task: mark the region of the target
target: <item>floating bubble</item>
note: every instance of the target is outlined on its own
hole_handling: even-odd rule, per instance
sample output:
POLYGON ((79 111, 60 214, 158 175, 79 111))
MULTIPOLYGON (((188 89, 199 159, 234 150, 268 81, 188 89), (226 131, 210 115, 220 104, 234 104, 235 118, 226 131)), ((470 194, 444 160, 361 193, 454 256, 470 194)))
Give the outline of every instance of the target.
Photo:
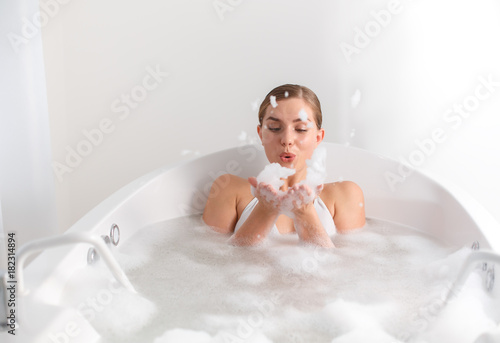
POLYGON ((258 111, 260 104, 260 99, 258 98, 252 102, 251 105, 253 111, 258 111))
POLYGON ((276 100, 276 96, 270 96, 270 102, 273 108, 276 108, 278 105, 276 100))
POLYGON ((356 108, 359 104, 361 100, 361 91, 358 89, 356 89, 354 93, 351 97, 351 106, 352 108, 356 108))
POLYGON ((306 111, 303 109, 302 108, 299 112, 299 117, 301 121, 306 121, 308 120, 308 116, 306 111))
POLYGON ((246 140, 248 135, 247 135, 246 131, 241 131, 241 132, 238 137, 238 140, 243 141, 245 141, 246 140))

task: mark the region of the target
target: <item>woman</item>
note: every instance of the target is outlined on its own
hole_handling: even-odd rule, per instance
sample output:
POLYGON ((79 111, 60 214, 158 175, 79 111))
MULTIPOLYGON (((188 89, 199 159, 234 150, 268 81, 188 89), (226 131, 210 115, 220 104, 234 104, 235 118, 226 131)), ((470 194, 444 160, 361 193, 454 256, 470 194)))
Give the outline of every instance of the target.
POLYGON ((284 180, 280 194, 268 184, 263 183, 257 184, 257 179, 253 177, 246 179, 230 174, 223 175, 214 181, 203 215, 205 223, 221 233, 234 233, 231 239, 234 245, 255 245, 264 240, 275 225, 280 234, 297 233, 301 241, 325 247, 334 247, 330 237, 335 231, 343 232, 364 226, 365 220, 363 193, 359 186, 349 181, 324 184, 316 189, 310 189, 307 185, 298 183, 306 178, 307 170, 306 160, 310 159, 314 151, 323 139, 325 133, 322 127, 322 116, 320 102, 311 90, 303 86, 287 84, 277 87, 267 94, 259 109, 259 123, 257 130, 267 157, 270 163, 278 162, 281 166, 295 169, 295 173, 284 180), (299 199, 303 201, 292 201, 293 205, 291 212, 283 213, 282 205, 291 199, 299 199), (254 196, 250 186, 255 187, 254 196), (315 200, 307 202, 307 198, 315 200))

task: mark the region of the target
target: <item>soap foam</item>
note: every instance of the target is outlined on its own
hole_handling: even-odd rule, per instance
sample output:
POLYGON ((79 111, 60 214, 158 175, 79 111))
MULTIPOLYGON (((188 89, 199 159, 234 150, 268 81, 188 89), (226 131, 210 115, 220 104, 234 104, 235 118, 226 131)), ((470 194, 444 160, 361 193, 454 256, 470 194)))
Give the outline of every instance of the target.
MULTIPOLYGON (((133 254, 134 247, 146 236, 150 255, 146 264, 129 269, 127 275, 145 303, 131 300, 132 295, 123 290, 123 298, 114 295, 109 305, 97 304, 114 310, 105 309, 91 322, 103 336, 101 343, 119 342, 138 342, 163 343, 183 341, 196 342, 310 342, 343 343, 372 342, 441 342, 470 343, 485 330, 491 331, 499 316, 500 300, 484 292, 480 277, 474 273, 457 296, 446 305, 443 301, 461 266, 470 254, 470 249, 447 246, 411 228, 368 218, 365 228, 333 236, 334 249, 298 245, 298 235, 271 235, 265 245, 253 247, 237 247, 227 244, 227 235, 218 234, 202 223, 201 215, 173 219, 142 228, 119 247, 121 253, 133 254), (153 298, 154 312, 147 304, 153 298)), ((73 302, 86 303, 87 296, 96 298, 96 290, 109 289, 109 272, 98 266, 78 271, 66 291, 73 302)))
POLYGON ((275 190, 279 190, 282 185, 284 184, 284 180, 280 180, 283 178, 285 179, 290 176, 295 174, 295 170, 287 167, 283 167, 278 163, 271 163, 262 170, 257 177, 257 183, 265 183, 271 185, 275 190))
POLYGON ((67 283, 62 303, 77 309, 79 315, 86 319, 102 337, 124 338, 141 330, 150 322, 157 311, 156 305, 140 294, 132 293, 117 283, 102 262, 98 262, 98 264, 74 271, 74 275, 67 283))
POLYGON ((305 123, 308 119, 308 116, 306 111, 302 108, 303 109, 300 109, 299 113, 299 117, 301 121, 305 121, 305 123))
MULTIPOLYGON (((311 158, 306 161, 307 166, 307 172, 306 179, 298 183, 298 185, 307 185, 312 192, 308 197, 305 193, 303 202, 297 195, 294 197, 287 197, 282 206, 282 212, 292 217, 293 201, 299 206, 303 203, 312 202, 318 195, 319 191, 318 187, 323 184, 326 178, 326 149, 320 145, 315 150, 311 158)), ((284 167, 277 163, 271 163, 262 170, 257 177, 257 182, 269 184, 276 190, 277 196, 282 198, 288 193, 279 189, 284 184, 284 180, 290 176, 295 174, 295 170, 290 168, 284 167)), ((269 202, 274 198, 274 195, 264 189, 263 193, 269 202)), ((251 187, 252 194, 255 195, 255 188, 251 187)))
POLYGON ((276 99, 276 96, 270 96, 270 103, 274 109, 275 108, 278 106, 276 99))
POLYGON ((160 313, 140 335, 141 341, 163 343, 180 336, 203 342, 248 341, 260 342, 307 341, 340 343, 365 341, 390 342, 418 342, 438 336, 440 341, 473 342, 469 338, 492 326, 481 305, 470 306, 475 300, 487 299, 479 285, 468 284, 449 307, 439 305, 451 282, 455 278, 459 268, 470 252, 469 248, 453 249, 411 229, 380 221, 368 220, 366 228, 347 234, 333 236, 336 249, 326 250, 309 246, 299 246, 297 235, 276 235, 268 238, 266 246, 243 248, 226 244, 227 237, 216 233, 204 226, 199 218, 193 217, 190 225, 184 220, 173 220, 141 230, 140 234, 156 238, 157 246, 151 250, 154 256, 146 269, 134 269, 130 276, 136 288, 155 301, 160 313), (458 320, 461 330, 469 333, 462 337, 453 333, 458 320), (478 321, 464 321, 470 312, 470 307, 478 321))

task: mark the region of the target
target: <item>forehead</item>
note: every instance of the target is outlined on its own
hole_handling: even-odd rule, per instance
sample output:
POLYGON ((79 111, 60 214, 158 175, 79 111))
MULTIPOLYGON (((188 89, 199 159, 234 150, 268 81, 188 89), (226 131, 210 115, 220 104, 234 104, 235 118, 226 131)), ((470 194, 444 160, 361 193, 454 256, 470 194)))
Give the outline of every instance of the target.
POLYGON ((279 119, 283 121, 292 121, 300 117, 299 112, 303 109, 307 114, 308 119, 311 120, 312 118, 312 110, 310 106, 303 99, 297 98, 290 98, 288 99, 282 99, 277 101, 278 106, 274 108, 272 105, 269 105, 266 110, 263 120, 265 120, 270 116, 279 119))

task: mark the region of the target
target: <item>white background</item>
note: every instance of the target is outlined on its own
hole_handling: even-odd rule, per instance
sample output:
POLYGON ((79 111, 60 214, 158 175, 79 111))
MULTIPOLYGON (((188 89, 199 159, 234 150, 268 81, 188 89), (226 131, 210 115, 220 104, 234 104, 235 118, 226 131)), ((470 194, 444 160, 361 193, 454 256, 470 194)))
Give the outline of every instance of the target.
MULTIPOLYGON (((40 53, 36 59, 45 75, 35 78, 47 88, 36 88, 47 101, 48 117, 50 148, 42 164, 60 168, 40 182, 50 186, 54 195, 46 200, 54 203, 58 231, 62 232, 109 195, 132 180, 160 166, 227 148, 256 141, 257 112, 255 108, 272 87, 285 83, 303 84, 314 90, 322 102, 326 141, 352 145, 398 159, 418 161, 418 167, 446 178, 471 194, 500 221, 500 133, 500 84, 459 123, 446 121, 445 113, 475 94, 480 77, 500 82, 500 2, 492 0, 429 0, 373 1, 209 0, 107 0, 42 1, 42 12, 48 18, 37 35, 7 53, 16 57, 34 50, 40 53), (415 141, 427 141, 435 130, 441 130, 444 138, 425 154, 415 141), (126 119, 123 111, 115 113, 123 95, 136 99, 126 119), (94 136, 94 143, 83 133, 98 130, 104 119, 109 132, 94 136), (156 83, 147 74, 152 68, 169 74, 156 83), (357 51, 349 56, 340 49, 349 45, 357 51), (78 159, 68 156, 79 149, 86 154, 78 159), (34 48, 40 41, 43 50, 34 48)), ((33 21, 34 9, 28 8, 8 30, 22 34, 22 25, 33 21)), ((2 211, 6 218, 6 196, 2 188, 2 211)), ((2 49, 10 49, 4 33, 2 49)), ((11 143, 3 135, 0 142, 5 146, 11 143)))

